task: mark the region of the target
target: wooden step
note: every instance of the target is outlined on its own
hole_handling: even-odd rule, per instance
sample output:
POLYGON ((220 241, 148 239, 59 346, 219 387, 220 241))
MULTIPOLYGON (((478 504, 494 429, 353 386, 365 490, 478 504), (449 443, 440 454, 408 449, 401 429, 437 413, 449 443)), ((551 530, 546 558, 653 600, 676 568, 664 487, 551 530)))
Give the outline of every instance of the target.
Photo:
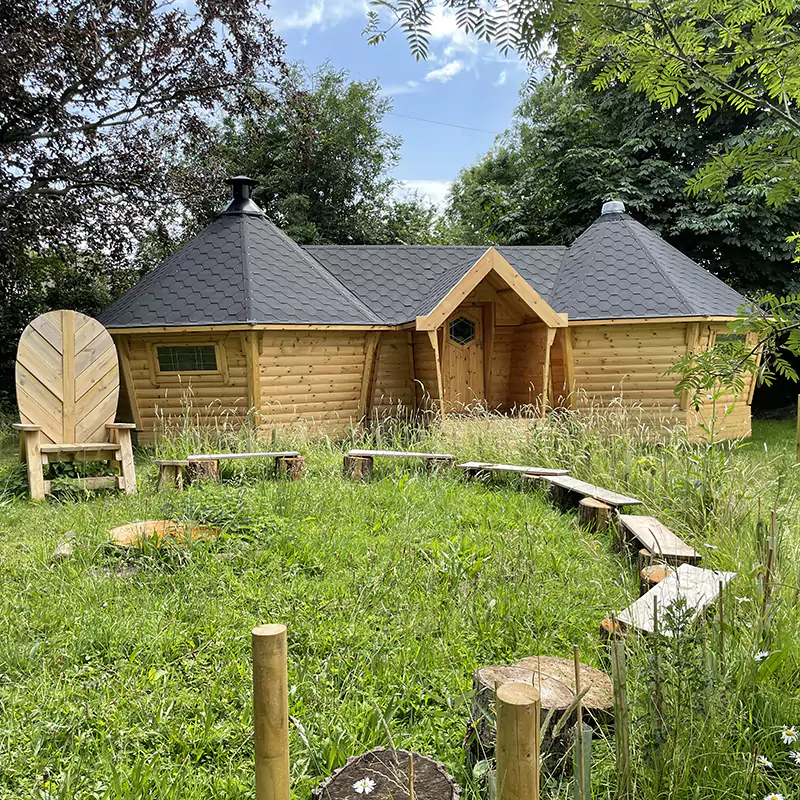
POLYGON ((464 469, 471 474, 482 472, 506 472, 520 474, 541 475, 560 476, 569 474, 567 470, 529 466, 511 465, 486 462, 465 462, 456 466, 460 469, 464 469))
POLYGON ((641 504, 640 500, 626 496, 569 476, 530 475, 526 478, 543 481, 570 492, 587 497, 591 497, 612 506, 616 507, 641 504))
POLYGON ((378 457, 401 458, 415 458, 448 461, 455 461, 455 457, 450 454, 438 454, 421 452, 405 451, 375 450, 369 450, 351 449, 346 455, 352 457, 366 457, 371 458, 378 457))
POLYGON ((661 560, 674 565, 685 563, 698 564, 702 559, 701 554, 681 539, 654 517, 619 514, 618 521, 625 531, 652 554, 655 560, 661 560))

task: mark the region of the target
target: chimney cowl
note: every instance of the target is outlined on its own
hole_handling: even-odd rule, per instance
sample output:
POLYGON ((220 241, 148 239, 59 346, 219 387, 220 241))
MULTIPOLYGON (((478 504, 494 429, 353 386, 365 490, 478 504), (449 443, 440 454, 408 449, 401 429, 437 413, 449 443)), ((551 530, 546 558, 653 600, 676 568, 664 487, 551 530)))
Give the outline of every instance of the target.
POLYGON ((611 200, 603 203, 601 214, 604 215, 616 213, 625 213, 625 206, 623 202, 618 200, 611 200))
POLYGON ((251 196, 253 187, 258 186, 258 181, 243 175, 239 175, 228 179, 227 183, 232 186, 232 199, 221 213, 223 215, 249 214, 262 216, 264 211, 253 201, 251 196))

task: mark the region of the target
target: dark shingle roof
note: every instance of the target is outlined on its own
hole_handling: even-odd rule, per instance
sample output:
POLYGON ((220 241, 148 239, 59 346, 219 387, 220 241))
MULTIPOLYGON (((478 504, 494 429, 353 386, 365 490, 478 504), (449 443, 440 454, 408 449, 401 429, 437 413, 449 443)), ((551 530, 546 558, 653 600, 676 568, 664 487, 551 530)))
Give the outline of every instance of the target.
MULTIPOLYGON (((472 246, 392 246, 309 246, 306 250, 389 324, 402 324, 430 312, 467 271, 478 261, 488 248, 472 246)), ((566 247, 498 247, 499 251, 539 294, 548 299, 566 247)))
POLYGON ((164 326, 262 323, 293 324, 376 324, 381 321, 351 292, 292 240, 262 215, 249 213, 235 214, 228 213, 220 216, 198 236, 174 254, 98 316, 101 322, 109 328, 164 326))
POLYGON ((567 312, 570 319, 590 319, 709 316, 735 316, 745 298, 626 213, 606 213, 599 217, 568 249, 557 277, 550 304, 559 312, 567 312))
MULTIPOLYGON (((402 324, 429 313, 486 251, 484 247, 389 246, 317 246, 302 248, 271 223, 248 196, 233 204, 208 227, 104 311, 98 318, 109 328, 246 324, 334 324, 345 325, 402 324)), ((719 316, 735 316, 743 297, 625 213, 604 213, 569 247, 498 247, 499 252, 557 312, 566 312, 570 319, 719 316)))

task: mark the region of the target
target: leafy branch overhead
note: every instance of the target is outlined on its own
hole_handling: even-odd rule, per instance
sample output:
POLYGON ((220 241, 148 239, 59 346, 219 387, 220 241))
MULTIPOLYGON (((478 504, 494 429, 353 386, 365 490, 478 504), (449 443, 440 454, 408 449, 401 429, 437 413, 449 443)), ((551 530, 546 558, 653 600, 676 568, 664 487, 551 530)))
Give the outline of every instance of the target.
MULTIPOLYGON (((602 90, 621 82, 667 109, 687 103, 700 122, 726 107, 746 116, 758 111, 771 121, 772 128, 763 130, 756 141, 730 145, 715 154, 689 185, 692 192, 709 191, 719 196, 733 178, 754 181, 768 177, 774 184, 768 200, 776 205, 797 194, 800 181, 800 119, 797 108, 800 97, 800 38, 797 23, 799 9, 797 0, 631 0, 509 0, 501 4, 471 0, 443 0, 462 30, 497 45, 504 54, 513 50, 534 63, 592 73, 595 88, 602 90)), ((405 32, 412 54, 419 59, 429 56, 432 11, 439 0, 373 0, 366 31, 372 43, 380 42, 393 27, 405 32)))
POLYGON ((767 294, 741 309, 741 317, 730 326, 730 334, 719 336, 713 346, 704 351, 688 353, 676 362, 666 373, 681 376, 675 390, 676 396, 688 391, 696 407, 700 407, 707 393, 740 393, 744 390, 745 376, 751 375, 762 384, 771 386, 777 375, 797 383, 800 377, 790 359, 800 357, 800 295, 788 295, 783 297, 767 294))

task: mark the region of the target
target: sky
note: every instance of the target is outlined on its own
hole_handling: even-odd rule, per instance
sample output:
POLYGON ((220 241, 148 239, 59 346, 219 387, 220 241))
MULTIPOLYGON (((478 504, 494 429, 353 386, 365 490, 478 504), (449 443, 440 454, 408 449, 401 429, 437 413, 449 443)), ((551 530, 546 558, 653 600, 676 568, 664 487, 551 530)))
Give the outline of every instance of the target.
POLYGON ((383 93, 391 98, 394 110, 384 118, 386 132, 402 137, 401 161, 392 176, 437 205, 442 203, 450 184, 462 168, 472 164, 491 147, 497 135, 509 127, 520 87, 527 78, 526 66, 514 56, 505 59, 493 45, 471 38, 457 28, 453 14, 440 7, 435 8, 431 30, 430 52, 428 61, 416 62, 401 31, 393 31, 384 43, 371 47, 363 34, 368 6, 364 0, 271 0, 275 29, 287 43, 287 59, 303 63, 312 70, 326 61, 338 69, 346 69, 354 80, 379 80, 383 93))

